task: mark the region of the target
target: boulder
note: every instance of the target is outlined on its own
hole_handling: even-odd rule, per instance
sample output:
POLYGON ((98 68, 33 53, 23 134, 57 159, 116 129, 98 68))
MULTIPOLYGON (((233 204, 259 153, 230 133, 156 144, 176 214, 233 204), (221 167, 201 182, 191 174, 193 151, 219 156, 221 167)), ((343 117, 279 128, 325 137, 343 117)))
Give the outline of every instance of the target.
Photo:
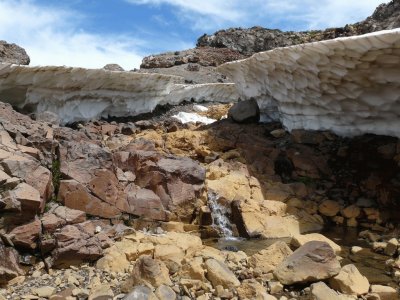
POLYGON ((162 285, 172 286, 172 283, 169 274, 168 269, 164 263, 158 260, 153 259, 149 256, 142 256, 135 262, 133 270, 131 274, 131 281, 133 285, 148 284, 156 288, 162 285))
POLYGON ((30 185, 25 183, 20 183, 15 189, 10 192, 11 196, 21 203, 21 210, 23 214, 31 217, 40 212, 44 207, 39 191, 30 185))
POLYGON ((53 267, 62 268, 68 267, 72 265, 77 265, 83 262, 88 262, 98 260, 103 254, 103 248, 109 242, 101 237, 101 233, 97 234, 93 232, 90 233, 84 229, 88 224, 82 223, 75 225, 68 225, 64 227, 58 232, 54 234, 56 241, 56 247, 51 254, 51 264, 53 267))
POLYGON ((393 288, 388 286, 376 285, 371 285, 371 293, 373 293, 379 295, 380 299, 383 300, 392 300, 399 299, 399 294, 397 290, 393 288))
POLYGON ((272 296, 268 294, 264 286, 257 282, 251 281, 250 280, 242 283, 241 286, 237 288, 238 296, 239 294, 239 299, 265 299, 267 300, 276 299, 275 297, 271 298, 272 296))
POLYGON ((339 273, 339 274, 329 280, 329 285, 334 289, 346 294, 356 295, 357 296, 362 295, 368 293, 369 289, 369 283, 368 279, 359 272, 355 265, 350 264, 343 267, 339 273))
POLYGON ((320 241, 328 243, 332 248, 335 252, 337 254, 338 254, 342 251, 341 247, 334 242, 323 235, 318 233, 310 233, 312 234, 300 235, 296 235, 292 238, 291 243, 291 245, 297 248, 298 248, 311 241, 320 241))
POLYGON ((4 245, 0 239, 0 286, 7 283, 10 280, 16 277, 25 274, 19 263, 19 258, 18 254, 16 250, 12 248, 6 247, 4 245))
POLYGON ((33 250, 37 248, 38 244, 39 235, 41 234, 42 230, 42 225, 39 219, 32 222, 15 228, 9 233, 12 237, 12 241, 17 248, 25 250, 33 250))
POLYGON ((112 63, 114 64, 108 64, 103 67, 104 70, 113 71, 125 71, 120 65, 116 64, 112 63))
POLYGON ((337 215, 340 210, 341 206, 340 205, 337 201, 329 200, 324 200, 319 206, 319 211, 322 215, 330 217, 337 215))
POLYGON ((338 274, 340 270, 340 264, 331 246, 327 242, 311 241, 298 248, 294 253, 285 259, 282 263, 278 265, 274 273, 277 279, 284 285, 289 285, 299 283, 305 283, 314 282, 330 278, 338 274))
POLYGON ((234 121, 238 123, 258 123, 260 119, 260 110, 257 101, 253 99, 249 99, 251 100, 241 101, 236 103, 229 109, 228 113, 228 117, 232 119, 234 121))
POLYGON ((240 282, 239 281, 231 270, 222 262, 215 259, 208 259, 205 263, 206 268, 207 272, 206 278, 212 283, 215 289, 219 284, 225 288, 232 288, 240 286, 240 282))
POLYGON ((348 297, 344 297, 336 292, 330 288, 323 282, 319 282, 311 285, 311 295, 310 299, 313 300, 344 300, 348 297))
POLYGON ((294 252, 289 248, 285 242, 279 241, 273 244, 267 248, 253 255, 249 258, 248 262, 251 267, 260 269, 262 272, 267 273, 274 271, 277 266, 285 259, 294 252))

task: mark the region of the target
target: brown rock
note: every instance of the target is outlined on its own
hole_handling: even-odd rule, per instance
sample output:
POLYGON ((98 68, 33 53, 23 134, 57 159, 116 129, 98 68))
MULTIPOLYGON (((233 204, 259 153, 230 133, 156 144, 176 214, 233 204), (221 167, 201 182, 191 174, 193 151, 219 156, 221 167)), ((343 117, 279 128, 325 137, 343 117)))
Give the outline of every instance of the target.
POLYGON ((39 219, 32 222, 15 228, 8 234, 13 236, 12 240, 15 246, 22 249, 29 250, 33 250, 37 248, 37 244, 40 234, 42 230, 42 225, 39 219))
POLYGON ((41 219, 42 224, 44 232, 49 233, 53 233, 57 230, 56 229, 66 225, 66 221, 65 220, 60 218, 54 214, 50 213, 45 213, 41 219))
POLYGON ((21 203, 21 209, 23 213, 27 215, 32 216, 41 211, 43 207, 43 203, 40 197, 38 190, 29 185, 25 183, 20 183, 15 189, 10 192, 15 199, 21 203))
POLYGON ((274 274, 282 284, 287 285, 298 283, 305 283, 328 279, 338 274, 340 270, 340 265, 332 248, 326 242, 312 241, 302 246, 280 264, 278 266, 274 272, 274 274))
POLYGON ((326 216, 331 217, 335 216, 340 210, 340 205, 338 202, 331 200, 324 200, 319 206, 319 211, 322 215, 326 216))
POLYGON ((0 285, 6 284, 8 281, 16 277, 24 274, 24 272, 18 262, 18 254, 16 250, 12 248, 8 248, 4 246, 0 239, 0 285))
POLYGON ((65 220, 66 223, 71 225, 74 224, 82 223, 86 221, 86 213, 82 211, 68 208, 69 207, 62 206, 58 206, 54 209, 53 213, 60 218, 64 220, 65 220))
POLYGON ((379 295, 380 299, 383 300, 392 300, 399 299, 399 295, 397 291, 393 288, 388 286, 376 285, 371 285, 371 293, 373 293, 379 295))
POLYGON ((66 207, 86 212, 87 214, 107 218, 115 218, 121 214, 120 210, 106 202, 102 201, 98 198, 90 194, 90 193, 83 185, 78 182, 74 180, 61 180, 60 187, 58 195, 58 198, 66 207))
POLYGON ((94 261, 101 257, 103 253, 101 239, 96 236, 92 236, 75 225, 67 225, 58 232, 55 235, 57 242, 57 248, 52 251, 53 265, 55 267, 67 267, 89 261, 94 261))

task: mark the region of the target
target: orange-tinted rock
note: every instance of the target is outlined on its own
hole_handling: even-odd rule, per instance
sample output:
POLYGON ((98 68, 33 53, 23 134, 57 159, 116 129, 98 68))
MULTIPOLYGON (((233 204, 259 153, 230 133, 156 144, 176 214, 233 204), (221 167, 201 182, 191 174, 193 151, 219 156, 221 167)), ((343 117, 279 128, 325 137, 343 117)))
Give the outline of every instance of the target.
POLYGON ((106 218, 114 218, 119 216, 121 212, 114 206, 102 201, 98 198, 90 194, 90 192, 83 185, 78 182, 74 180, 62 180, 60 183, 60 189, 58 194, 58 198, 66 207, 78 210, 83 211, 90 215, 103 217, 106 218))
POLYGON ((36 220, 32 222, 15 228, 8 234, 13 236, 12 240, 14 244, 17 248, 28 250, 33 250, 37 248, 37 244, 39 236, 42 230, 42 226, 40 220, 36 220))

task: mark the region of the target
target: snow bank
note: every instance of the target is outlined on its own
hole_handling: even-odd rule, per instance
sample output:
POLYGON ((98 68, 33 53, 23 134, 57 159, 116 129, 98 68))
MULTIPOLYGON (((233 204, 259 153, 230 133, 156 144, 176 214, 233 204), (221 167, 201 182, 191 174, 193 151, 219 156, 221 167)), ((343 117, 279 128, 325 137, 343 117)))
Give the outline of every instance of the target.
POLYGON ((230 77, 235 83, 241 98, 245 99, 256 98, 263 113, 267 113, 272 119, 280 120, 288 130, 297 129, 331 130, 341 135, 347 136, 370 133, 396 136, 400 138, 400 29, 377 32, 370 34, 280 48, 256 54, 248 59, 227 63, 219 67, 218 71, 230 77))

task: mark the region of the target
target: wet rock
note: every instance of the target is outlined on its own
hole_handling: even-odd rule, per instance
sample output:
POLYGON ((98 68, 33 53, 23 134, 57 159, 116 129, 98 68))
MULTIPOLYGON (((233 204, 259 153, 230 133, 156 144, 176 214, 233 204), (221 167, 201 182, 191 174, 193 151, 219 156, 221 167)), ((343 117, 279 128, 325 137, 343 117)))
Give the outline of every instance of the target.
POLYGON ((369 282, 367 278, 361 274, 358 270, 354 265, 350 264, 343 267, 339 273, 339 274, 329 280, 329 285, 334 289, 346 294, 357 295, 357 296, 362 295, 368 293, 369 289, 369 282))
POLYGON ((324 141, 326 137, 322 132, 316 131, 306 130, 300 129, 296 129, 291 131, 291 139, 296 143, 304 144, 317 145, 324 141))
POLYGON ((361 211, 361 209, 355 205, 352 205, 347 207, 343 209, 342 208, 341 214, 345 217, 350 219, 351 218, 356 218, 360 215, 361 211))
POLYGON ((399 247, 399 241, 395 238, 393 238, 388 241, 386 246, 384 250, 384 252, 386 255, 393 256, 395 253, 396 255, 397 250, 399 247))
POLYGON ((262 272, 267 273, 271 272, 285 259, 294 252, 289 248, 285 242, 279 241, 253 255, 249 259, 249 265, 254 268, 259 268, 262 272))
POLYGON ((320 213, 325 216, 332 217, 338 214, 338 211, 339 213, 341 207, 339 203, 335 201, 331 200, 325 200, 319 205, 319 209, 318 207, 320 213))
POLYGON ((162 285, 172 286, 172 283, 169 274, 168 269, 164 263, 158 260, 153 259, 149 256, 141 256, 135 263, 131 276, 131 281, 133 285, 148 284, 156 288, 162 285))
POLYGON ((24 272, 20 265, 18 261, 18 254, 16 250, 12 248, 6 247, 4 245, 0 239, 0 286, 6 283, 10 280, 16 277, 24 274, 24 272))
POLYGON ((288 257, 280 264, 279 264, 274 272, 274 274, 282 284, 287 285, 298 283, 305 283, 328 279, 338 274, 340 270, 340 265, 332 248, 327 242, 312 241, 305 244, 288 257))
POLYGON ((223 286, 225 288, 231 288, 236 287, 240 285, 239 281, 231 270, 222 262, 215 259, 209 259, 205 262, 205 266, 207 270, 207 278, 212 284, 215 287, 219 285, 223 286))
POLYGON ((243 101, 236 103, 229 109, 228 113, 228 117, 238 123, 258 123, 260 119, 260 110, 256 100, 252 99, 251 100, 243 101))

